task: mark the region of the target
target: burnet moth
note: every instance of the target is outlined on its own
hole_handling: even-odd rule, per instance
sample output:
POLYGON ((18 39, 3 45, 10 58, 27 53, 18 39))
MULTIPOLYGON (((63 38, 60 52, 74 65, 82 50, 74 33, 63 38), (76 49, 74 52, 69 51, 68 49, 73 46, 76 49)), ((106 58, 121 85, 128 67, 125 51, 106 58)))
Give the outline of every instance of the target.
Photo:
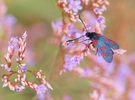
POLYGON ((115 42, 113 40, 109 39, 104 36, 102 36, 102 35, 95 32, 88 32, 87 28, 86 27, 86 26, 83 21, 80 17, 79 15, 80 22, 81 21, 84 26, 86 30, 86 34, 78 38, 77 38, 70 40, 65 41, 67 42, 71 42, 76 40, 80 38, 85 36, 89 38, 85 40, 89 40, 93 41, 89 44, 93 44, 97 51, 97 52, 101 54, 103 58, 106 62, 111 63, 113 58, 113 55, 114 53, 112 49, 119 49, 119 45, 115 42))

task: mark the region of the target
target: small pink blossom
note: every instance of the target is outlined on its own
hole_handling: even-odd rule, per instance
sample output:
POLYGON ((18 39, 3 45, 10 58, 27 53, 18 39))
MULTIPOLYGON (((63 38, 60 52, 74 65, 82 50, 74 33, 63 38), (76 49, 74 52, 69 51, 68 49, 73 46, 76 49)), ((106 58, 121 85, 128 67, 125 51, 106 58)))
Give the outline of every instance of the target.
POLYGON ((99 8, 95 8, 94 10, 95 14, 102 14, 102 10, 99 8))
POLYGON ((127 50, 121 49, 115 49, 117 50, 113 50, 113 51, 122 55, 126 52, 127 52, 127 50))
POLYGON ((27 69, 27 68, 26 64, 21 64, 21 69, 22 71, 26 71, 27 69))
POLYGON ((24 89, 26 88, 23 86, 16 86, 16 91, 19 92, 20 92, 24 89))
POLYGON ((91 95, 90 93, 90 100, 107 100, 104 95, 104 94, 101 93, 100 95, 95 89, 91 95))
POLYGON ((38 95, 41 95, 46 93, 47 89, 47 88, 44 84, 40 84, 42 85, 38 85, 36 88, 36 91, 38 95))
POLYGON ((103 94, 101 94, 99 98, 99 100, 107 100, 103 94))
POLYGON ((99 23, 105 23, 105 18, 102 16, 98 16, 97 21, 99 23))
POLYGON ((73 36, 77 37, 80 36, 80 32, 79 34, 78 30, 76 30, 73 24, 68 24, 67 26, 67 30, 68 36, 73 36))
POLYGON ((78 64, 79 65, 82 59, 82 57, 78 55, 76 55, 72 57, 68 55, 65 56, 65 61, 64 68, 65 68, 71 71, 75 66, 76 68, 78 64))
POLYGON ((57 20, 57 21, 52 23, 52 27, 54 31, 55 35, 59 37, 60 36, 62 32, 62 28, 63 24, 61 20, 57 20))
POLYGON ((94 91, 92 91, 94 92, 90 94, 90 99, 94 100, 98 100, 98 94, 96 90, 94 91))
POLYGON ((18 39, 14 37, 12 37, 9 42, 9 44, 8 42, 9 46, 14 48, 18 46, 18 39))
POLYGON ((27 34, 26 30, 22 36, 22 39, 26 40, 27 34))
POLYGON ((74 11, 76 14, 79 10, 83 9, 82 8, 81 4, 80 6, 81 2, 80 0, 70 0, 69 3, 69 5, 68 5, 70 9, 74 11))

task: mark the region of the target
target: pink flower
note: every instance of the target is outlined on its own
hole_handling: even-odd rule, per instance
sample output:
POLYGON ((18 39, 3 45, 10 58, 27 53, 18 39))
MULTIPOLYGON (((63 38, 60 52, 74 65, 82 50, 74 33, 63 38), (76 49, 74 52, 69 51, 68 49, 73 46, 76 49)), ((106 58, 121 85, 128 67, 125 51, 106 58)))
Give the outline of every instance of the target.
POLYGON ((104 94, 101 93, 100 95, 95 89, 91 95, 90 93, 90 100, 107 100, 104 95, 104 94))
POLYGON ((62 31, 62 28, 63 24, 61 20, 59 20, 57 21, 52 23, 52 27, 56 36, 60 36, 62 31))
POLYGON ((27 34, 26 30, 22 36, 22 39, 26 40, 27 34))
POLYGON ((97 21, 99 23, 105 23, 105 18, 102 16, 98 16, 97 21))
POLYGON ((113 50, 113 51, 122 55, 126 52, 127 52, 127 50, 121 49, 115 49, 117 50, 113 50))
POLYGON ((68 24, 67 27, 68 33, 70 33, 71 34, 75 29, 73 24, 68 24))
POLYGON ((44 84, 40 84, 42 85, 38 85, 36 88, 36 91, 38 95, 41 95, 46 93, 47 89, 47 88, 44 84))
POLYGON ((19 92, 20 92, 24 89, 26 88, 23 86, 16 86, 16 91, 19 92))
POLYGON ((13 47, 14 48, 18 46, 18 39, 14 37, 12 37, 8 43, 9 45, 9 47, 13 47))
POLYGON ((102 14, 102 9, 98 8, 95 8, 94 10, 95 14, 102 14))
POLYGON ((81 2, 80 0, 70 0, 69 3, 69 5, 68 5, 70 9, 72 9, 76 14, 79 10, 83 9, 82 8, 81 4, 80 6, 81 2))
POLYGON ((68 24, 67 27, 67 32, 69 36, 73 36, 73 34, 76 38, 80 36, 81 35, 78 30, 76 30, 73 24, 68 24))
POLYGON ((27 68, 26 64, 21 64, 21 67, 22 71, 26 71, 27 69, 27 68))
POLYGON ((70 55, 66 55, 65 57, 65 61, 64 68, 65 68, 71 71, 73 68, 80 64, 80 63, 82 59, 82 57, 78 55, 76 55, 72 57, 70 55))

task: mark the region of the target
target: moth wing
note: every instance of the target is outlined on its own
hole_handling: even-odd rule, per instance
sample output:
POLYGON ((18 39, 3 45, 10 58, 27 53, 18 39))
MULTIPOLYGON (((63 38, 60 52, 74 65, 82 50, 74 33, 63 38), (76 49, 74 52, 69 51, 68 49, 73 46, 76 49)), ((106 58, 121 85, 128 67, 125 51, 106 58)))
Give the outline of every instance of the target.
POLYGON ((110 39, 107 40, 110 41, 106 43, 112 48, 115 49, 119 49, 119 45, 114 41, 110 39))
POLYGON ((113 54, 114 54, 112 50, 109 45, 100 38, 98 39, 98 43, 95 45, 98 51, 102 56, 105 61, 109 63, 111 63, 113 58, 113 54))
POLYGON ((119 49, 119 45, 114 41, 103 36, 100 36, 100 40, 105 42, 106 43, 113 49, 119 49))

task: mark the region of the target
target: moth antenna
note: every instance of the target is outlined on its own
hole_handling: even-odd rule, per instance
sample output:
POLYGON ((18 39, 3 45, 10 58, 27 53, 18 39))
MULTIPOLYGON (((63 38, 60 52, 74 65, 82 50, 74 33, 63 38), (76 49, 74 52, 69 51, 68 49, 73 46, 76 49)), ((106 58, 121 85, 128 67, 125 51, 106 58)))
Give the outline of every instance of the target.
POLYGON ((71 42, 79 39, 87 35, 82 35, 84 36, 80 36, 80 37, 69 40, 65 41, 67 42, 71 42))
POLYGON ((88 32, 87 28, 84 22, 81 18, 79 14, 79 18, 82 23, 84 26, 87 32, 88 32))
POLYGON ((89 40, 91 39, 85 39, 85 40, 78 42, 81 43, 85 41, 89 40))
MULTIPOLYGON (((80 36, 80 37, 69 40, 65 41, 67 42, 71 42, 79 39, 85 36, 86 36, 86 34, 82 36, 80 36)), ((87 28, 84 22, 81 18, 79 14, 79 18, 82 23, 84 26, 87 32, 88 32, 87 28)))

